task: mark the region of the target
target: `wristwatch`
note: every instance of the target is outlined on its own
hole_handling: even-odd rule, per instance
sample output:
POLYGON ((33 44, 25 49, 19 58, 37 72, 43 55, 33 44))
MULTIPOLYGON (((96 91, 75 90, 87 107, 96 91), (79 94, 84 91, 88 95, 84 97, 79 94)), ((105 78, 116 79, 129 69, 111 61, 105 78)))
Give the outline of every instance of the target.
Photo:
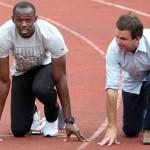
POLYGON ((67 124, 74 124, 75 120, 74 117, 71 116, 67 118, 63 121, 67 124))

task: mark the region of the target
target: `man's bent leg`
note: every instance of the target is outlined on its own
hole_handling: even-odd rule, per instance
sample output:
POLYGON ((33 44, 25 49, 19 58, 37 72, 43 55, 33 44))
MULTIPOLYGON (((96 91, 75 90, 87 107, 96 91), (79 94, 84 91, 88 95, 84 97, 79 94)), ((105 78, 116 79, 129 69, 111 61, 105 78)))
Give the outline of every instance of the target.
MULTIPOLYGON (((48 128, 50 134, 52 134, 49 136, 53 136, 57 135, 58 131, 58 120, 59 106, 57 102, 57 93, 55 89, 54 88, 54 83, 51 72, 51 65, 47 65, 45 66, 44 66, 37 72, 35 77, 34 80, 33 85, 33 89, 32 89, 37 98, 44 104, 44 109, 46 120, 46 124, 43 130, 45 131, 46 128, 46 132, 48 128), (52 129, 51 132, 49 127, 53 128, 52 129), (56 132, 53 132, 54 131, 56 132)), ((47 135, 47 132, 46 133, 47 135)))
POLYGON ((11 99, 11 128, 14 135, 14 136, 18 137, 22 137, 23 136, 30 131, 30 129, 33 119, 35 97, 34 96, 31 89, 32 87, 32 81, 33 75, 32 71, 30 72, 25 74, 17 77, 12 77, 12 82, 11 99))
POLYGON ((143 143, 146 144, 150 144, 150 72, 147 77, 147 78, 144 88, 145 88, 146 102, 146 108, 144 122, 144 136, 143 143))
POLYGON ((145 88, 146 102, 146 109, 145 113, 144 126, 145 131, 146 130, 150 130, 150 74, 149 72, 147 79, 147 80, 144 87, 145 88))
POLYGON ((34 94, 44 105, 45 116, 47 120, 47 121, 52 122, 56 120, 58 116, 59 110, 59 106, 57 102, 57 93, 55 89, 54 88, 54 82, 52 76, 52 70, 51 65, 47 65, 42 67, 41 67, 36 74, 34 78, 32 90, 34 94))
POLYGON ((133 137, 137 136, 142 129, 143 127, 144 114, 145 108, 145 97, 143 88, 143 86, 139 95, 122 91, 123 101, 123 130, 126 136, 129 137, 133 137))

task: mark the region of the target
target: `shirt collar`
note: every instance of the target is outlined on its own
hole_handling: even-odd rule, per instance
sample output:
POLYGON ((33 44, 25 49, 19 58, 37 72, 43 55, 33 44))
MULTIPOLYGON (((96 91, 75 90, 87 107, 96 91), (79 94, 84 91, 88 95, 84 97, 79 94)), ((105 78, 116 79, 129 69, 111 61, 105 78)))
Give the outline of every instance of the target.
POLYGON ((148 42, 147 44, 146 39, 144 35, 143 35, 139 41, 139 42, 136 52, 139 51, 146 53, 147 53, 149 48, 148 47, 148 42))

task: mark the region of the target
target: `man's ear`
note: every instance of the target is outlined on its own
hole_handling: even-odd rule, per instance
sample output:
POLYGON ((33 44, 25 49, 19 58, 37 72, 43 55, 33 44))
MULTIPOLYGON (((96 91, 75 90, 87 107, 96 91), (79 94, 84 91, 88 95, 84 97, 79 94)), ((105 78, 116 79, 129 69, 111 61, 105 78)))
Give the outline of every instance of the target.
POLYGON ((139 40, 142 38, 140 36, 139 36, 134 39, 137 41, 137 46, 139 42, 139 40))
POLYGON ((139 36, 135 38, 138 40, 139 41, 141 37, 139 36))
POLYGON ((142 39, 140 38, 142 37, 138 36, 138 40, 142 39))
POLYGON ((13 22, 15 21, 13 16, 11 17, 13 22))
POLYGON ((35 22, 38 18, 38 17, 37 15, 35 18, 35 22))

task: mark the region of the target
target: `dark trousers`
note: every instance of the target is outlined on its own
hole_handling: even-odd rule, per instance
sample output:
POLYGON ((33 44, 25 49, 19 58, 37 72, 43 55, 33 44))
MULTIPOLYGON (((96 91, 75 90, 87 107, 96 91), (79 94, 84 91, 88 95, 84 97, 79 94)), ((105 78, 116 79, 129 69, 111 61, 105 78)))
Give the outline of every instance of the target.
POLYGON ((150 130, 150 75, 149 75, 146 82, 143 82, 143 84, 139 96, 138 94, 134 94, 123 91, 122 90, 123 102, 123 130, 126 136, 131 137, 137 136, 143 129, 146 130, 150 130))
POLYGON ((30 131, 30 129, 33 119, 33 114, 35 111, 35 99, 37 98, 40 102, 44 104, 44 110, 47 121, 52 122, 56 120, 58 116, 59 108, 59 106, 57 102, 57 95, 56 91, 54 87, 54 82, 52 76, 52 67, 50 63, 49 65, 37 67, 37 68, 30 71, 22 75, 18 76, 13 76, 12 79, 11 100, 11 127, 12 131, 15 136, 23 136, 30 131))

